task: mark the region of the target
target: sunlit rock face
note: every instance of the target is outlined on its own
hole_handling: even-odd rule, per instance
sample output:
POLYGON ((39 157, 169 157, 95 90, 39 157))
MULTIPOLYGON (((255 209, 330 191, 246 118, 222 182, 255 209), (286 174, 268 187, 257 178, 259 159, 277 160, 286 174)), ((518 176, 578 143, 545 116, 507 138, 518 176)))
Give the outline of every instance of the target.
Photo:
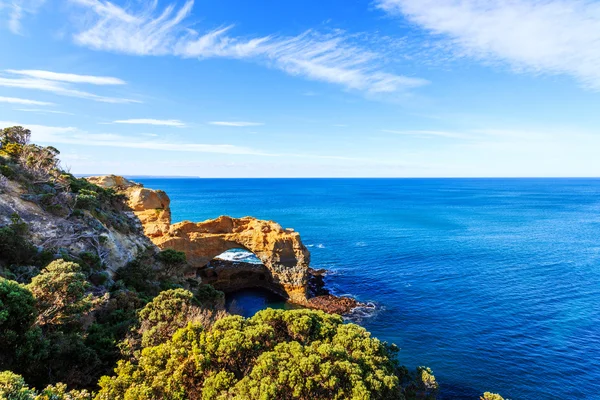
POLYGON ((132 211, 139 219, 147 236, 152 238, 161 236, 169 232, 171 222, 170 201, 169 197, 164 191, 145 188, 140 184, 119 176, 111 175, 86 178, 88 181, 104 188, 110 188, 126 195, 128 199, 128 205, 132 211))

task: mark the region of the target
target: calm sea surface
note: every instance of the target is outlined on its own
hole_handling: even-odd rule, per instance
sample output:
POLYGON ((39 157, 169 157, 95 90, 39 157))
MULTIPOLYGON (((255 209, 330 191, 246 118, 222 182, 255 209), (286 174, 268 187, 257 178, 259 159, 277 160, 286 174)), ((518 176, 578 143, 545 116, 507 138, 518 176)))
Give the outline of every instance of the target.
MULTIPOLYGON (((137 179, 148 187, 165 190, 171 198, 174 223, 183 220, 201 221, 224 214, 235 217, 250 216, 274 220, 299 232, 312 254, 312 267, 332 270, 326 281, 337 294, 349 294, 376 305, 375 310, 354 318, 379 338, 401 346, 400 360, 407 366, 430 365, 442 387, 443 399, 474 399, 486 389, 512 399, 600 399, 600 180, 588 179, 137 179)), ((239 296, 251 308, 264 304, 246 293, 239 296)))

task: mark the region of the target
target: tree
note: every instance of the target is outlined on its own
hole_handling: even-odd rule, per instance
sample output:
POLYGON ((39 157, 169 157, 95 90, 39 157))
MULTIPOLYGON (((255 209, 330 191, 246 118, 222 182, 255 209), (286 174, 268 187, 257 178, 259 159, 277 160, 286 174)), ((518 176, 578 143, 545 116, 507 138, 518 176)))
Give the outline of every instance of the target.
POLYGON ((138 361, 122 361, 118 364, 115 377, 102 377, 99 384, 101 389, 96 399, 224 399, 229 398, 264 399, 401 399, 402 394, 394 363, 385 344, 374 338, 363 328, 353 324, 345 324, 341 317, 317 311, 303 310, 284 311, 267 309, 248 319, 237 316, 230 316, 217 321, 209 331, 197 324, 191 324, 175 333, 171 339, 157 346, 144 348, 138 361))
POLYGON ((0 277, 0 350, 0 366, 5 366, 10 364, 15 354, 16 347, 21 343, 25 336, 27 331, 31 328, 36 318, 35 300, 32 294, 25 286, 13 281, 0 277))
POLYGON ((35 390, 29 388, 22 376, 16 374, 10 371, 0 372, 0 399, 7 400, 92 400, 91 394, 85 390, 81 391, 75 390, 68 391, 67 386, 61 383, 54 386, 48 386, 38 395, 35 390))
POLYGON ((28 144, 31 136, 31 131, 21 126, 15 126, 4 128, 0 133, 0 143, 3 147, 9 143, 14 143, 19 145, 24 146, 28 144))
POLYGON ((92 296, 85 294, 90 285, 87 281, 78 264, 61 260, 54 260, 36 276, 28 286, 36 299, 39 312, 38 321, 39 326, 55 326, 73 324, 78 325, 82 316, 92 308, 92 296))
POLYGON ((0 399, 13 400, 34 400, 35 392, 29 388, 22 377, 10 371, 0 372, 0 399))
POLYGON ((132 352, 138 350, 142 347, 149 347, 158 345, 169 340, 178 329, 185 327, 188 323, 197 321, 211 313, 210 310, 205 310, 199 307, 199 303, 194 297, 192 293, 183 289, 173 289, 162 292, 143 308, 139 313, 139 329, 132 335, 127 340, 132 352))

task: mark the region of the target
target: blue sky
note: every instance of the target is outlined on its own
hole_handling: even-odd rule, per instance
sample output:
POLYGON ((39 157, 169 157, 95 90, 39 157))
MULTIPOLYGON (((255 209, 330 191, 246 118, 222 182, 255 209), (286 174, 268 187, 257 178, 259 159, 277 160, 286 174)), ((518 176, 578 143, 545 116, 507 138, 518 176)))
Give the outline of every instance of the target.
POLYGON ((600 176, 600 2, 581 0, 352 0, 254 1, 236 0, 171 2, 78 0, 0 0, 0 125, 20 124, 31 128, 35 142, 60 148, 64 166, 79 174, 169 175, 213 177, 326 177, 600 176))

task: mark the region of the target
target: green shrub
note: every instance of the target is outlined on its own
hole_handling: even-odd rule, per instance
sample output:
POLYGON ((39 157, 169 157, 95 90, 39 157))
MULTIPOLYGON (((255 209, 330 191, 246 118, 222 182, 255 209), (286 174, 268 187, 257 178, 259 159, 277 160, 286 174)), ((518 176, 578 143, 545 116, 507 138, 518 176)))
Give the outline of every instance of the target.
POLYGON ((217 321, 208 332, 198 325, 189 325, 175 334, 172 339, 158 346, 144 349, 138 363, 122 361, 118 364, 115 377, 103 377, 99 384, 101 388, 97 399, 152 398, 174 399, 191 398, 213 399, 226 398, 255 399, 386 399, 401 398, 401 390, 395 368, 385 345, 378 340, 372 338, 365 329, 353 324, 345 324, 342 318, 317 311, 301 310, 286 311, 269 309, 260 312, 248 319, 233 315, 217 321))
POLYGON ((37 307, 39 311, 38 322, 40 326, 48 325, 52 326, 69 325, 79 325, 81 317, 92 308, 91 295, 85 295, 90 284, 86 280, 78 264, 60 259, 53 261, 36 276, 28 286, 37 301, 37 307))
POLYGON ((98 195, 96 192, 89 190, 85 189, 81 189, 78 193, 76 197, 75 208, 87 210, 91 210, 99 206, 98 195))
POLYGON ((33 262, 37 254, 37 250, 30 241, 27 236, 28 232, 28 227, 17 214, 13 214, 11 218, 12 220, 11 224, 0 228, 0 259, 10 265, 28 264, 33 262))
POLYGON ((183 289, 172 289, 160 293, 139 312, 141 343, 142 347, 146 347, 155 346, 166 341, 179 329, 186 326, 193 317, 193 315, 199 313, 198 304, 194 298, 192 293, 183 289))
POLYGON ((149 260, 141 257, 131 261, 121 268, 116 271, 115 280, 122 280, 126 287, 134 289, 139 292, 153 292, 156 288, 153 283, 156 275, 149 260))
POLYGON ((35 391, 29 388, 22 377, 10 371, 0 372, 0 399, 13 400, 34 400, 35 396, 35 391))
POLYGON ((225 296, 223 292, 216 289, 210 284, 204 284, 200 285, 196 291, 196 297, 200 303, 205 304, 215 304, 223 300, 225 296))
POLYGON ((15 173, 13 169, 10 167, 6 165, 0 165, 0 174, 4 176, 9 179, 13 179, 15 177, 15 173))
POLYGON ((22 343, 26 333, 31 327, 35 321, 37 314, 34 296, 25 286, 13 281, 0 277, 0 350, 0 367, 10 365, 14 362, 17 347, 22 343))
POLYGON ((186 255, 184 252, 178 251, 171 249, 165 249, 160 252, 157 256, 158 260, 170 266, 174 266, 184 264, 186 263, 186 255))

